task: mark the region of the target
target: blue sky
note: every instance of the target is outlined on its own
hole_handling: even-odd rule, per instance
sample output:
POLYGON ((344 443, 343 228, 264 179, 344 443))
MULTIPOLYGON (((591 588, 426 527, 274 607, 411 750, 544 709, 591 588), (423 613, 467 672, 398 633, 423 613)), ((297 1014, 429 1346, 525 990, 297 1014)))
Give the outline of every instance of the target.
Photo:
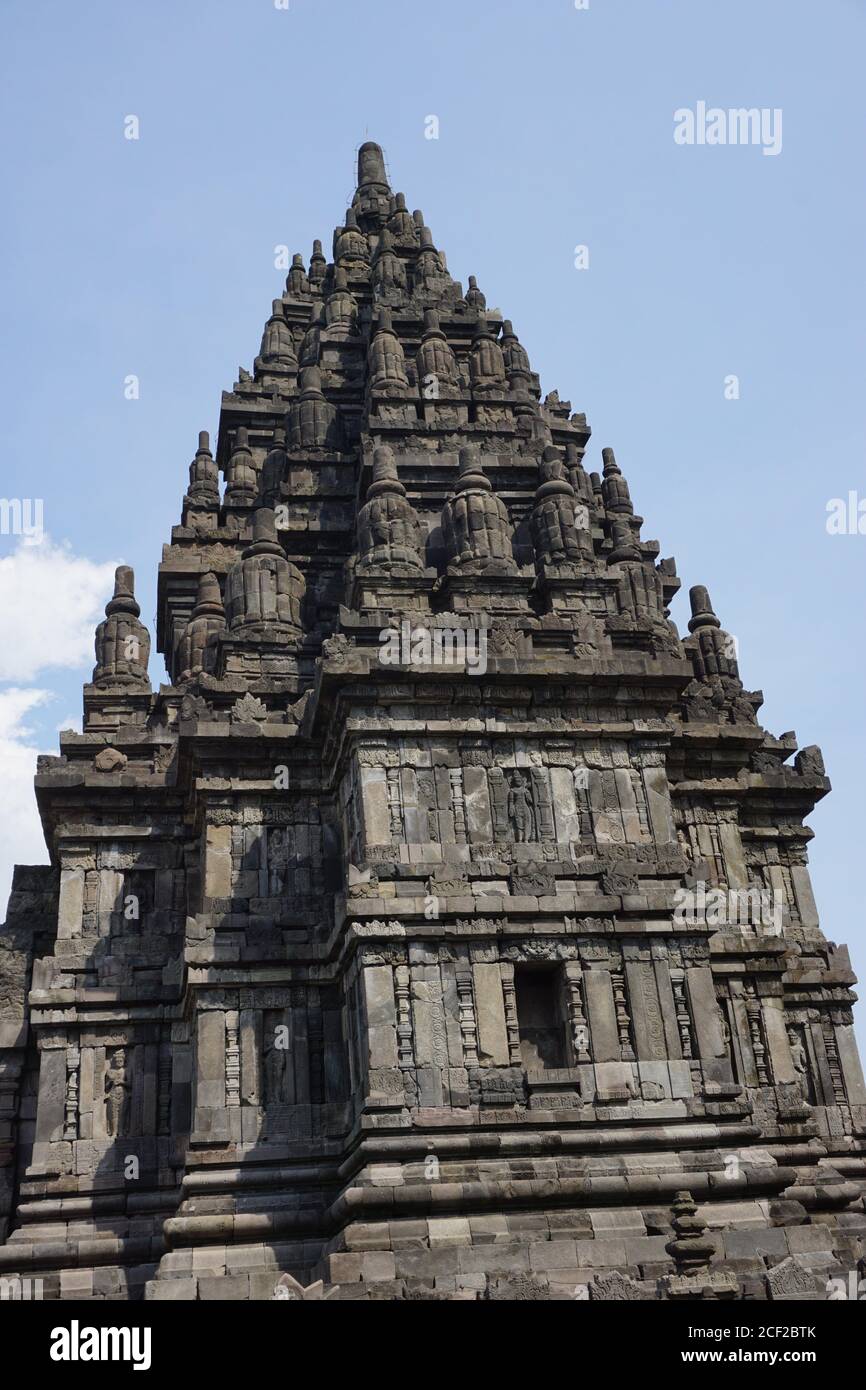
MULTIPOLYGON (((435 6, 319 0, 238 0, 60 3, 5 0, 0 126, 7 204, 0 231, 5 329, 0 351, 5 433, 0 494, 42 498, 51 546, 40 565, 0 535, 0 747, 8 795, 0 815, 0 897, 5 898, 9 854, 38 858, 38 834, 22 803, 35 749, 53 750, 58 726, 80 712, 80 685, 91 669, 90 635, 117 559, 135 565, 144 619, 152 621, 159 550, 177 519, 198 429, 217 427, 220 392, 255 355, 271 300, 283 287, 273 247, 309 252, 314 236, 329 242, 354 187, 354 149, 367 137, 384 145, 393 185, 422 210, 456 278, 475 273, 490 302, 512 319, 545 385, 587 412, 594 431, 589 460, 613 444, 646 525, 689 584, 706 583, 725 626, 738 638, 744 682, 765 692, 764 724, 822 745, 835 792, 814 812, 813 873, 825 934, 848 945, 866 978, 866 934, 861 918, 864 644, 863 589, 866 536, 826 534, 827 501, 866 489, 863 466, 864 226, 862 63, 866 17, 861 0, 727 0, 590 0, 586 11, 569 0, 439 0, 435 6), (782 109, 783 146, 775 158, 754 147, 677 146, 673 111, 699 103, 782 109), (124 117, 139 117, 140 140, 124 140, 124 117), (589 270, 574 269, 574 246, 589 247, 589 270), (140 377, 140 399, 123 398, 128 374, 140 377), (739 377, 740 399, 725 399, 727 376, 739 377), (439 139, 425 139, 427 116, 439 117, 439 139)), ((673 613, 685 627, 685 593, 673 613)))

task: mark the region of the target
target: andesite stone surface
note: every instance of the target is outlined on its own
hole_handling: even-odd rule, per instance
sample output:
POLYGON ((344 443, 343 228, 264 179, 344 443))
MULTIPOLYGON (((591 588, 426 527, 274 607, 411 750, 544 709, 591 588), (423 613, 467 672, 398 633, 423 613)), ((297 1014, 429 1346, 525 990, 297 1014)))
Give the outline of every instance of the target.
POLYGON ((360 148, 357 191, 326 255, 295 256, 283 295, 273 302, 254 367, 223 394, 216 448, 200 433, 181 516, 160 564, 157 640, 169 681, 153 691, 147 672, 150 640, 125 566, 98 630, 82 734, 63 733, 60 756, 40 758, 35 784, 51 865, 16 869, 0 957, 0 1278, 42 1281, 43 1296, 74 1299, 814 1299, 862 1268, 866 1235, 866 1091, 852 1031, 853 977, 846 950, 822 936, 810 885, 805 818, 830 788, 818 748, 766 732, 705 588, 693 587, 687 635, 668 616, 681 580, 642 530, 620 462, 605 448, 602 474, 584 468, 590 428, 555 391, 544 398, 525 347, 471 278, 465 295, 422 217, 391 191, 380 147, 360 148))

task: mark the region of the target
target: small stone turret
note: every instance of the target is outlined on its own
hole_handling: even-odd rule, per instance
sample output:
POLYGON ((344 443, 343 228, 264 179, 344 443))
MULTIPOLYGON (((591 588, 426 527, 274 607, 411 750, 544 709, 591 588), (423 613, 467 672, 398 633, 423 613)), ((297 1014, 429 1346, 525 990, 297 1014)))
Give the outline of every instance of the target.
POLYGON ((468 279, 468 288, 464 298, 466 303, 469 307, 482 312, 486 309, 487 299, 478 287, 476 276, 470 275, 468 279))
POLYGON ((604 448, 603 453, 603 471, 602 494, 605 508, 608 512, 632 515, 634 510, 627 483, 618 465, 612 448, 604 448))
POLYGON ((336 265, 350 270, 354 273, 364 273, 369 269, 370 249, 368 240, 359 227, 354 209, 348 209, 344 226, 335 233, 334 244, 334 260, 336 265))
POLYGON ((327 262, 323 253, 321 240, 315 239, 313 245, 313 250, 311 255, 308 276, 309 284, 312 292, 317 291, 325 277, 327 262))
POLYGON ((321 351, 321 336, 325 323, 325 307, 323 301, 315 300, 312 305, 310 323, 300 345, 298 356, 299 367, 301 371, 308 367, 317 365, 320 359, 321 351))
POLYGON ((472 345, 470 360, 470 376, 473 392, 503 391, 506 385, 506 373, 502 350, 490 328, 484 315, 480 313, 472 345))
POLYGON ((405 393, 409 386, 402 346, 393 329, 390 311, 383 307, 379 312, 376 329, 370 344, 368 356, 369 382, 371 389, 391 393, 405 393))
POLYGON ((226 612, 231 636, 258 641, 288 641, 301 636, 301 607, 305 585, 303 577, 298 569, 288 561, 277 539, 274 510, 262 507, 255 512, 253 519, 253 540, 229 572, 226 587, 226 612))
POLYGON ((290 410, 289 439, 291 449, 320 448, 341 448, 342 432, 336 409, 327 402, 321 387, 321 374, 318 367, 311 366, 303 369, 300 374, 300 393, 290 410))
POLYGON ((367 493, 367 499, 358 516, 357 529, 359 558, 357 564, 358 569, 383 569, 392 572, 408 568, 414 571, 424 569, 421 551, 422 541, 417 514, 408 500, 405 487, 399 480, 393 452, 389 446, 380 446, 374 451, 373 481, 367 493))
POLYGON ((274 507, 279 503, 281 485, 285 479, 287 468, 287 461, 285 447, 286 436, 284 427, 278 426, 274 428, 272 446, 264 462, 262 470, 262 496, 265 507, 274 507))
POLYGON ((372 270, 372 280, 374 287, 380 294, 405 295, 407 288, 407 280, 404 262, 395 252, 391 235, 387 228, 381 234, 372 270))
POLYGON ((278 299, 273 301, 272 313, 265 326, 260 350, 259 361, 262 366, 279 368, 291 372, 297 371, 298 364, 291 331, 285 319, 283 301, 278 299))
POLYGON ((540 484, 535 495, 535 505, 530 517, 531 530, 537 565, 546 566, 578 565, 594 558, 590 534, 586 528, 578 529, 575 518, 575 493, 565 474, 565 468, 556 447, 546 446, 540 467, 540 484))
POLYGON ((444 506, 442 526, 449 562, 449 573, 474 574, 484 572, 512 574, 517 572, 512 549, 510 520, 505 505, 495 494, 491 484, 482 470, 477 445, 468 445, 459 452, 459 477, 453 493, 444 506))
POLYGON ((199 434, 198 448, 189 470, 190 482, 187 496, 190 500, 203 505, 219 505, 218 469, 210 449, 209 433, 202 430, 199 434))
POLYGON ((358 186, 353 201, 353 206, 363 231, 379 228, 389 215, 391 192, 386 173, 383 151, 377 143, 367 141, 358 150, 357 173, 358 186))
POLYGON ((338 266, 334 275, 332 292, 325 303, 324 314, 325 325, 329 336, 349 336, 357 333, 358 305, 356 299, 349 291, 346 273, 342 266, 338 266))
POLYGON ((407 210, 405 197, 403 193, 397 193, 394 198, 392 211, 388 223, 388 228, 394 239, 396 245, 410 249, 415 247, 418 242, 418 230, 411 215, 407 210))
POLYGON ((251 504, 255 501, 257 490, 257 474, 252 453, 249 447, 247 427, 241 426, 237 430, 227 469, 226 501, 232 503, 251 504))
POLYGON ((532 373, 528 355, 517 337, 510 320, 504 320, 500 347, 510 388, 528 390, 532 381, 532 373))
POLYGON ((184 682, 204 672, 213 673, 216 669, 218 636, 225 630, 226 622, 218 578, 212 571, 201 576, 198 587, 196 602, 189 622, 181 635, 177 655, 177 679, 184 682))
POLYGON ((459 386, 459 376, 457 362, 453 351, 440 327, 438 314, 434 309, 427 309, 424 314, 424 326, 422 338, 416 357, 416 366, 419 384, 422 394, 426 393, 426 387, 433 387, 436 396, 459 386))
POLYGON ((292 263, 286 281, 286 293, 292 298, 301 299, 308 298, 310 293, 310 284, 304 267, 303 256, 299 253, 294 253, 292 263))
POLYGON ((413 286, 416 291, 437 293, 449 279, 445 274, 441 258, 433 242, 432 234, 429 227, 424 226, 420 233, 420 250, 413 271, 413 286))
POLYGON ((723 676, 739 681, 739 672, 734 641, 729 634, 722 630, 720 621, 713 609, 707 588, 703 586, 693 586, 689 594, 692 615, 687 626, 695 641, 688 643, 697 679, 704 680, 716 676, 723 676))
POLYGON ((97 626, 95 638, 96 665, 93 674, 93 683, 98 686, 134 686, 151 688, 147 669, 150 652, 150 635, 139 619, 140 609, 134 595, 134 571, 126 565, 116 568, 113 597, 105 607, 106 618, 97 626))
POLYGON ((637 534, 627 518, 621 515, 611 522, 612 547, 608 555, 608 564, 620 566, 622 577, 617 592, 619 611, 623 616, 638 621, 656 624, 669 631, 664 614, 663 580, 655 565, 643 561, 637 534))

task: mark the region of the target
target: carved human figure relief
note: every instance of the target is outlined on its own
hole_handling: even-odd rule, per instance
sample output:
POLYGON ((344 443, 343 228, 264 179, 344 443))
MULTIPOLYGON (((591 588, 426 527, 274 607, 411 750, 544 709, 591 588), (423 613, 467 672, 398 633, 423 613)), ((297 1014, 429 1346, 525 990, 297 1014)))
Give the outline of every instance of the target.
POLYGON ((111 1053, 104 1084, 106 1111, 106 1131, 111 1138, 120 1137, 128 1131, 128 1125, 131 1090, 126 1071, 126 1056, 123 1048, 116 1048, 111 1053))
POLYGON ((286 1088, 288 1059, 287 1030, 284 1024, 275 1023, 265 1028, 264 1045, 265 1049, 264 1064, 265 1090, 265 1105, 276 1105, 286 1103, 287 1087, 286 1088))
POLYGON ((534 816, 530 790, 526 779, 521 772, 515 771, 512 775, 508 797, 508 814, 517 842, 525 842, 534 839, 534 816))
POLYGON ((268 861, 270 894, 275 897, 287 892, 288 864, 288 830, 278 827, 270 831, 268 838, 268 861))

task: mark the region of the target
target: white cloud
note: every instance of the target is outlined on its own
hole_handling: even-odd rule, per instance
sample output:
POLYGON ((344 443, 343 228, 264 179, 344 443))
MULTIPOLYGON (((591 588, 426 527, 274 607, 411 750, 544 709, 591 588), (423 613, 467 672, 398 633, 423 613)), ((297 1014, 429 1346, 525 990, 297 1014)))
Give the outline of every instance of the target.
POLYGON ((37 754, 42 751, 34 742, 34 734, 25 721, 29 712, 55 698, 49 690, 31 688, 10 687, 0 692, 0 922, 4 921, 14 863, 44 863, 48 861, 33 789, 37 754))
MULTIPOLYGON (((84 667, 85 680, 93 661, 93 632, 111 592, 115 562, 97 563, 75 554, 67 543, 56 544, 46 535, 39 538, 22 538, 13 552, 0 558, 0 682, 12 683, 0 690, 0 923, 4 920, 14 864, 45 863, 48 859, 32 785, 38 752, 57 752, 56 747, 39 748, 35 732, 28 726, 27 715, 57 697, 52 691, 27 684, 49 669, 84 667)), ((66 719, 60 727, 80 727, 76 717, 66 719)))
POLYGON ((94 628, 111 593, 115 562, 97 563, 75 554, 67 544, 56 544, 46 535, 39 543, 23 539, 12 554, 0 559, 0 681, 28 682, 44 669, 81 666, 92 656, 94 628))

